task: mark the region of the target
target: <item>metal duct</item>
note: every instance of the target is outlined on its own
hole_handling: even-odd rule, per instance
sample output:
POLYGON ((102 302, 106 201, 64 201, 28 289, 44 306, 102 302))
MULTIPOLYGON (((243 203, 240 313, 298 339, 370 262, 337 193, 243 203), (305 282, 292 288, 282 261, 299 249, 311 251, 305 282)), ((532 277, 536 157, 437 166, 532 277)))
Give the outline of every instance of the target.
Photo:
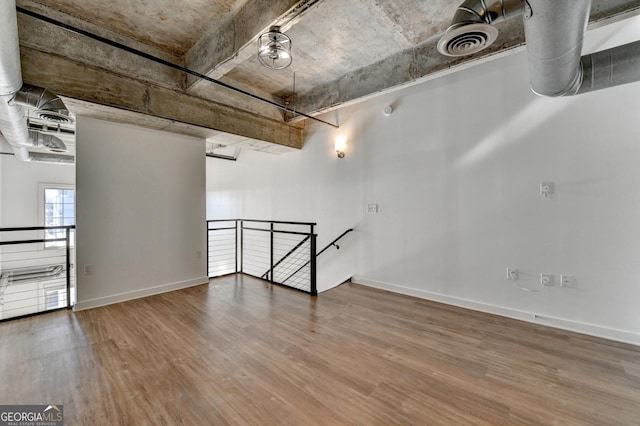
POLYGON ((530 70, 531 88, 534 93, 545 96, 563 96, 576 94, 582 82, 582 68, 580 64, 583 37, 587 26, 590 10, 591 0, 573 0, 569 2, 553 0, 527 0, 532 13, 524 19, 525 36, 530 70))
POLYGON ((489 3, 485 0, 466 0, 457 10, 450 26, 438 44, 439 53, 449 56, 462 56, 478 52, 492 43, 497 35, 497 30, 491 25, 518 14, 523 14, 532 91, 538 95, 555 97, 576 95, 632 82, 640 81, 640 41, 620 46, 581 57, 583 40, 590 14, 591 0, 574 0, 570 2, 554 0, 506 0, 489 3))
POLYGON ((53 92, 45 88, 24 84, 12 99, 12 103, 38 109, 35 113, 37 116, 47 121, 58 123, 71 123, 72 121, 66 106, 59 96, 53 92))
POLYGON ((15 0, 3 0, 0 5, 0 41, 0 96, 12 96, 22 85, 20 62, 19 43, 17 27, 16 10, 15 0))
POLYGON ((464 56, 479 52, 492 44, 498 36, 498 31, 493 25, 511 17, 520 15, 524 8, 523 0, 495 0, 491 1, 481 0, 466 0, 457 9, 450 26, 438 43, 437 48, 440 53, 447 56, 464 56))
POLYGON ((66 155, 50 153, 34 152, 30 152, 28 161, 47 163, 64 164, 72 165, 75 161, 75 157, 70 155, 66 155))
POLYGON ((581 60, 582 78, 582 83, 577 93, 580 94, 624 84, 640 81, 640 40, 632 43, 627 44, 606 50, 583 56, 581 60))
POLYGON ((72 163, 75 157, 66 155, 31 153, 27 148, 39 144, 51 147, 56 150, 65 149, 63 141, 32 135, 38 138, 34 141, 31 137, 27 127, 23 104, 39 109, 36 113, 46 120, 58 122, 71 122, 66 108, 58 96, 52 95, 50 91, 23 84, 21 75, 16 8, 15 0, 1 0, 0 5, 0 132, 12 147, 15 157, 23 161, 40 161, 60 163, 72 163))
POLYGON ((38 132, 33 130, 28 130, 30 142, 31 140, 36 147, 43 147, 52 152, 60 153, 68 151, 66 146, 62 140, 55 136, 38 132))
POLYGON ((574 0, 570 3, 553 0, 528 0, 532 10, 532 16, 524 20, 532 90, 537 94, 545 96, 571 96, 624 84, 640 81, 640 42, 635 42, 587 55, 581 57, 582 43, 588 20, 591 4, 591 0, 574 0))

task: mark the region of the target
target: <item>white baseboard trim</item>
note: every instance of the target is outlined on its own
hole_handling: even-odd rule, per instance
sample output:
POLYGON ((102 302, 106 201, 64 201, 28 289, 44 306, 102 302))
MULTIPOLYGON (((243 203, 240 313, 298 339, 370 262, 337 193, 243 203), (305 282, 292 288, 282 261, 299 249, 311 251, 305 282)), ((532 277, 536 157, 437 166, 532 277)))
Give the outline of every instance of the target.
POLYGON ((407 287, 365 278, 366 277, 354 276, 352 282, 366 286, 437 302, 501 316, 579 333, 635 345, 640 345, 640 333, 601 326, 567 319, 544 315, 519 310, 441 294, 424 290, 407 287))
POLYGON ((84 301, 80 301, 74 305, 73 311, 80 311, 132 300, 177 290, 208 283, 210 279, 207 277, 201 277, 193 279, 174 283, 170 283, 129 292, 120 293, 112 295, 84 301))

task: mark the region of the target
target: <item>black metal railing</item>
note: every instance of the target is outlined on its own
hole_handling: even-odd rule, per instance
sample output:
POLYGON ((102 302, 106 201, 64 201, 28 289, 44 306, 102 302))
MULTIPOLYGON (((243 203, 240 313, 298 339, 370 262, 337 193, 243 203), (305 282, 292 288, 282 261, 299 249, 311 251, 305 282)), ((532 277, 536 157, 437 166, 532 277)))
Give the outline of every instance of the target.
POLYGON ((278 284, 304 291, 317 296, 316 275, 316 258, 331 247, 339 248, 338 242, 354 229, 348 229, 322 249, 316 253, 316 237, 314 230, 316 223, 267 221, 261 220, 231 219, 227 220, 207 220, 207 244, 208 274, 209 278, 238 273, 243 273, 278 284))
POLYGON ((335 245, 335 248, 339 250, 340 246, 336 243, 344 237, 351 232, 353 232, 353 228, 350 228, 345 231, 331 242, 328 245, 318 252, 316 256, 320 255, 331 247, 335 245))
POLYGON ((0 228, 0 320, 14 319, 54 310, 70 308, 75 302, 75 280, 72 272, 75 225, 68 226, 0 228))
POLYGON ((228 220, 207 220, 208 274, 210 278, 236 273, 242 273, 266 280, 274 284, 283 285, 306 292, 312 295, 317 295, 316 276, 316 236, 314 232, 315 223, 234 219, 228 220))
MULTIPOLYGON (((340 249, 340 246, 336 243, 349 233, 353 231, 353 229, 348 229, 330 243, 316 254, 316 257, 320 256, 320 255, 333 246, 338 250, 340 249)), ((307 266, 309 261, 303 264, 288 277, 283 280, 283 283, 286 283, 291 278, 300 270, 307 266)))

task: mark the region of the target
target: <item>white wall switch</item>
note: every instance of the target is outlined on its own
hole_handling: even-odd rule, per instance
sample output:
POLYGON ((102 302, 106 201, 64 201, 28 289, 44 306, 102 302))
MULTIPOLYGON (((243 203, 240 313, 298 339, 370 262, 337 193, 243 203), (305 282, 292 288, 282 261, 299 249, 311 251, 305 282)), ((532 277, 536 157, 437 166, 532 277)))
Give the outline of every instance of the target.
POLYGON ((378 204, 367 204, 367 213, 378 213, 378 204))
POLYGON ((517 281, 519 278, 519 273, 518 269, 512 268, 507 268, 506 273, 506 278, 511 281, 517 281))

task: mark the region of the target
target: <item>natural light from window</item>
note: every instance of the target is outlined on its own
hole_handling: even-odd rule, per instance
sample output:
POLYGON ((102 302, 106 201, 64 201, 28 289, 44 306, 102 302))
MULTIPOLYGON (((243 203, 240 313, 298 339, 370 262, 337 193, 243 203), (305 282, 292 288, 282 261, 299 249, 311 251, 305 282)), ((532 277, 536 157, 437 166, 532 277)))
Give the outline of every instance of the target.
MULTIPOLYGON (((75 190, 66 188, 44 188, 44 226, 49 227, 75 225, 75 190)), ((57 230, 49 230, 45 231, 45 239, 65 239, 66 229, 59 229, 57 230)), ((45 243, 45 248, 60 247, 65 247, 65 241, 53 241, 45 243)), ((74 232, 72 230, 71 235, 71 241, 73 245, 74 232)))

